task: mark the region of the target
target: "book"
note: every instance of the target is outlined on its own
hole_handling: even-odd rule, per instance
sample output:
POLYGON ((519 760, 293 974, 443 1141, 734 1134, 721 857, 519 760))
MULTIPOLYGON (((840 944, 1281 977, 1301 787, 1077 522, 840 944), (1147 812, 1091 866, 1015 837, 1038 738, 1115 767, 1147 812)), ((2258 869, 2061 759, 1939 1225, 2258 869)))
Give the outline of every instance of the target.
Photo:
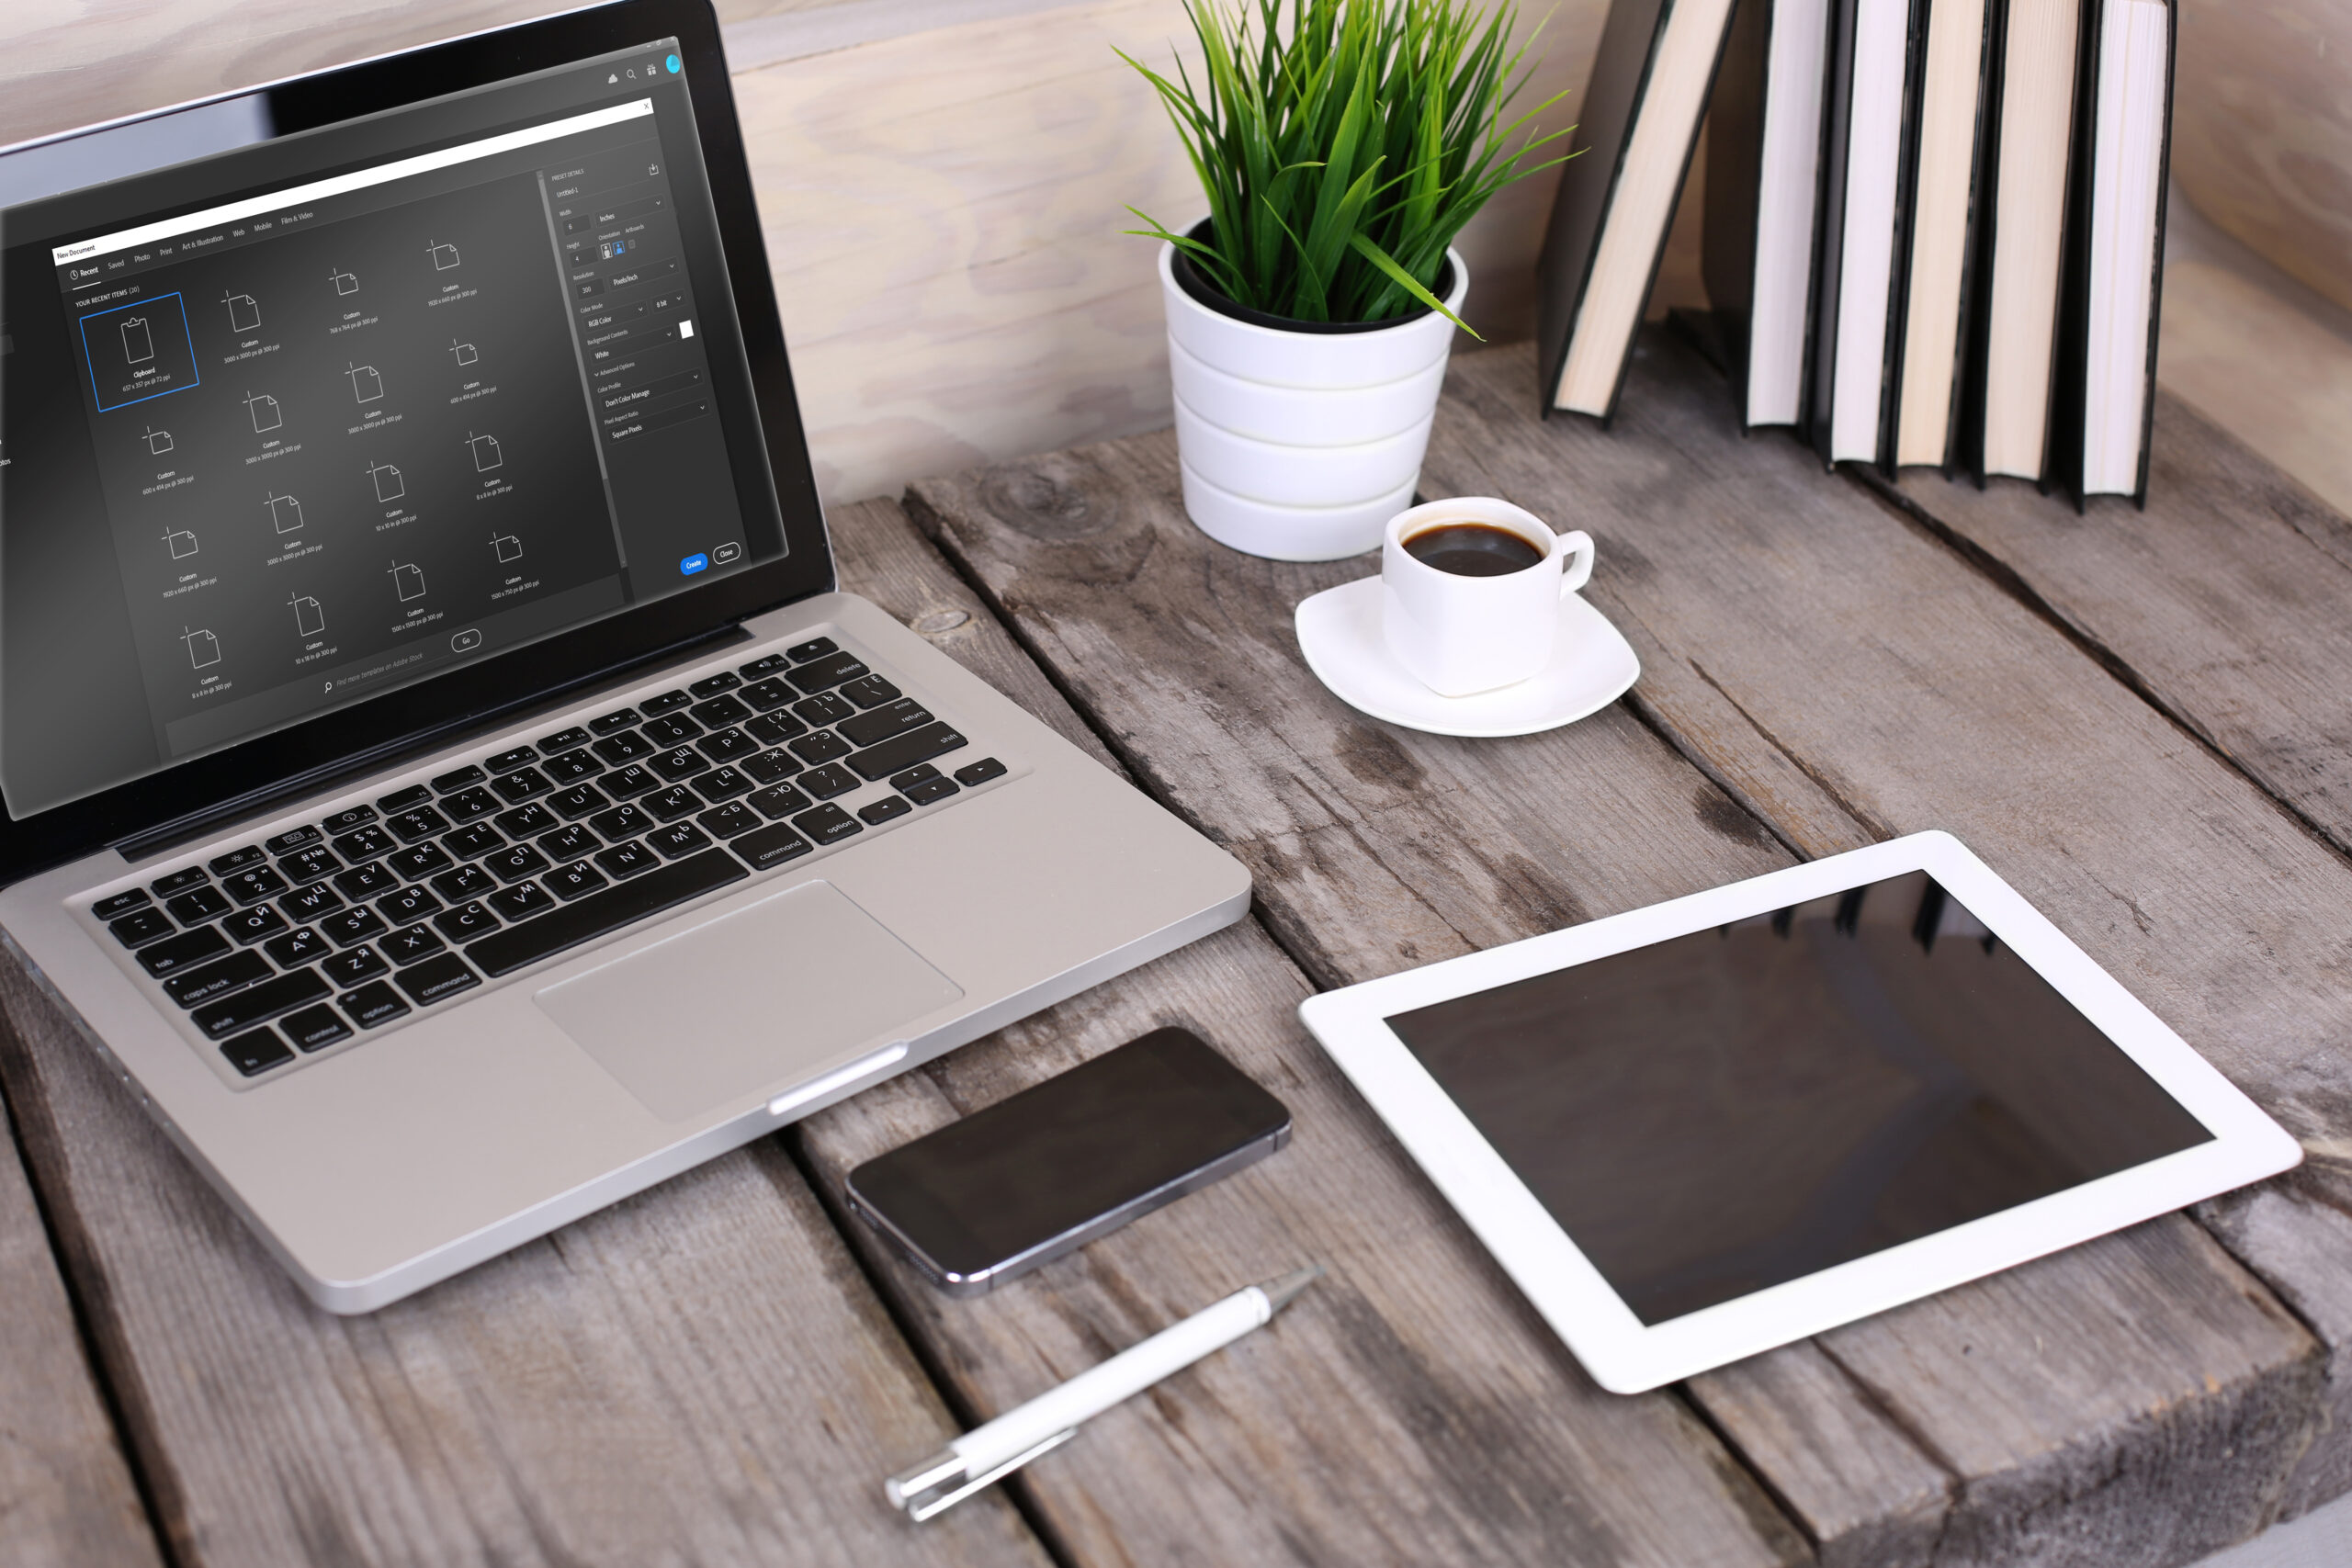
POLYGON ((1802 424, 1808 385, 1806 351, 1818 261, 1824 75, 1828 53, 1830 0, 1738 0, 1708 112, 1702 276, 1745 427, 1802 424))
POLYGON ((1971 304, 1971 255, 1987 118, 1984 113, 1993 38, 1991 0, 1933 0, 1928 16, 1903 289, 1902 339, 1894 361, 1901 367, 1895 399, 1894 465, 1953 467, 1958 433, 1957 406, 1963 385, 1961 350, 1971 304))
POLYGON ((1539 265, 1539 352, 1546 413, 1556 408, 1608 419, 1612 415, 1637 328, 1692 155, 1699 126, 1728 31, 1733 0, 1615 0, 1604 26, 1574 145, 1582 153, 1564 166, 1539 265))
POLYGON ((1814 344, 1815 393, 1809 412, 1812 441, 1826 462, 1859 461, 1889 468, 1892 456, 1892 394, 1897 369, 1900 245, 1908 192, 1904 175, 1914 136, 1919 70, 1918 24, 1923 0, 1839 0, 1826 80, 1826 116, 1821 272, 1814 344))
POLYGON ((2163 0, 2093 0, 2078 94, 2082 112, 2060 334, 2050 459, 2051 478, 2082 502, 2093 494, 2120 494, 2144 503, 2157 350, 2165 198, 2177 10, 2163 0))

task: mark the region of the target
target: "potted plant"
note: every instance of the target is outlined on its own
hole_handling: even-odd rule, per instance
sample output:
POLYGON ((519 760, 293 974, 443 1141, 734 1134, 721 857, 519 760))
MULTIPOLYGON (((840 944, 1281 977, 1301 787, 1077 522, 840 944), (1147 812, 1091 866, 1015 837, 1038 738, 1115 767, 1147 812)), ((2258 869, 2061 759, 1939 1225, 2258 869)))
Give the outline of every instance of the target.
POLYGON ((1531 74, 1510 40, 1517 12, 1509 3, 1482 21, 1474 0, 1292 0, 1286 19, 1279 0, 1185 0, 1205 59, 1198 89, 1182 65, 1173 82, 1122 54, 1157 90, 1201 178, 1209 216, 1181 234, 1130 208, 1159 241, 1186 512, 1213 538, 1250 553, 1283 559, 1334 559, 1376 547, 1386 521, 1411 502, 1446 362, 1469 277, 1452 241, 1497 189, 1566 160, 1538 157, 1574 128, 1539 135, 1532 123, 1560 94, 1505 124, 1502 117, 1531 74))

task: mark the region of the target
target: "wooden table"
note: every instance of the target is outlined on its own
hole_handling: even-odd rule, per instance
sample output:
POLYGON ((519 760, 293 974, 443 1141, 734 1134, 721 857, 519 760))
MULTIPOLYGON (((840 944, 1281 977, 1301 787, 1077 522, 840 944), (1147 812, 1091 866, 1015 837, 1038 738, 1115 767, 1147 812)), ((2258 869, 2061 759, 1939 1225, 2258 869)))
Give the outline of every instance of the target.
POLYGON ((15 1150, 0 1153, 0 1557, 13 1563, 972 1563, 2175 1564, 2352 1488, 2352 525, 2171 401, 2159 406, 2151 506, 2073 509, 2025 489, 1834 476, 1782 435, 1737 436, 1723 380, 1677 338, 1645 337, 1614 431, 1537 420, 1525 347, 1458 358, 1422 480, 1426 494, 1496 493, 1596 536, 1601 560, 1589 594, 1636 644, 1645 674, 1619 706, 1547 736, 1467 743, 1396 729, 1354 714, 1307 676, 1290 632, 1293 604, 1373 564, 1270 564, 1215 547, 1182 518, 1172 437, 1154 434, 972 472, 834 516, 842 577, 1244 858, 1258 878, 1255 919, 372 1317, 339 1320, 308 1307, 17 965, 0 966, 0 1070, 15 1150), (1304 1033, 1293 1010, 1305 995, 1929 826, 1952 829, 2304 1142, 2310 1160, 2292 1176, 1650 1395, 1620 1399, 1592 1386, 1304 1033), (840 1175, 857 1161, 1165 1021, 1197 1028, 1293 1106, 1297 1135, 1285 1154, 987 1298, 948 1302, 887 1257, 839 1205, 840 1175), (1274 1325, 1108 1416, 1012 1483, 918 1529, 885 1506, 878 1482, 944 1438, 1239 1285, 1314 1259, 1330 1273, 1274 1325))

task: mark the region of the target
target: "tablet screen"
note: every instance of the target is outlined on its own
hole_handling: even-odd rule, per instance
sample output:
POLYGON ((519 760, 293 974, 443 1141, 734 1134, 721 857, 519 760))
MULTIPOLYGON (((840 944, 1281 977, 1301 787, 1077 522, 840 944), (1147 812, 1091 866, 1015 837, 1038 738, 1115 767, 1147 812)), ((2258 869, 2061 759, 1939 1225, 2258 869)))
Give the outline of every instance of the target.
POLYGON ((1388 1024, 1645 1325, 1657 1325, 2211 1141, 2211 1133, 1926 873, 1916 873, 1389 1017, 1388 1024))

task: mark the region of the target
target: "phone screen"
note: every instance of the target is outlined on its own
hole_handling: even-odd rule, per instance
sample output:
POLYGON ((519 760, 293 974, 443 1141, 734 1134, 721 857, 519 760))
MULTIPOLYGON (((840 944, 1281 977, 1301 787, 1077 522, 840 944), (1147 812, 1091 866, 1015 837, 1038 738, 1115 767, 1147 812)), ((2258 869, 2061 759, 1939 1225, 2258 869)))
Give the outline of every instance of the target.
POLYGON ((918 1262, 946 1283, 1002 1277, 1005 1266, 1023 1259, 1039 1263, 1277 1148, 1290 1127, 1283 1105, 1191 1032, 1170 1027, 1143 1036, 855 1168, 847 1180, 852 1200, 914 1250, 918 1262))

